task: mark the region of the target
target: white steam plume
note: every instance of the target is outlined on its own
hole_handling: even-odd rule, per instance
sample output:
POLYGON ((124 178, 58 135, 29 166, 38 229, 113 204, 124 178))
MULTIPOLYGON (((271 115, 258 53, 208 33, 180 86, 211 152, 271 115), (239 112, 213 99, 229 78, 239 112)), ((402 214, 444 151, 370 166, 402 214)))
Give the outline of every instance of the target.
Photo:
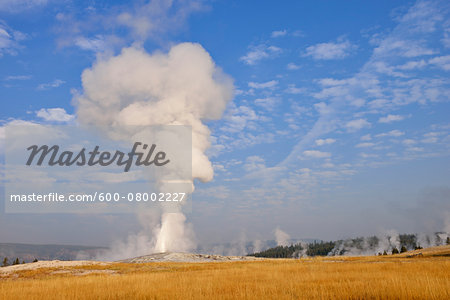
POLYGON ((277 246, 287 246, 289 245, 289 241, 290 237, 289 234, 288 234, 280 229, 278 226, 275 230, 275 237, 277 244, 277 246))
POLYGON ((403 245, 408 250, 413 250, 419 246, 424 248, 443 245, 445 244, 450 233, 446 232, 424 233, 399 235, 396 230, 388 230, 382 235, 369 237, 344 240, 338 241, 333 249, 328 255, 334 256, 335 255, 355 256, 376 255, 385 252, 390 255, 395 247, 399 251, 403 245), (402 240, 402 235, 403 237, 403 243, 402 240))
MULTIPOLYGON (((90 69, 86 69, 82 75, 83 92, 74 97, 78 120, 82 124, 99 128, 108 135, 116 138, 135 136, 140 132, 130 132, 130 128, 157 125, 188 125, 192 127, 192 180, 196 178, 204 182, 213 179, 213 167, 205 153, 210 146, 210 131, 203 121, 219 119, 233 95, 233 81, 217 67, 210 56, 199 44, 182 43, 172 47, 168 53, 157 52, 150 54, 141 48, 132 47, 123 49, 119 55, 107 58, 100 58, 90 69)), ((152 243, 142 242, 142 238, 138 239, 144 248, 154 245, 153 249, 136 249, 135 253, 153 251, 187 251, 194 247, 185 225, 186 217, 180 212, 163 212, 159 229, 152 243)))

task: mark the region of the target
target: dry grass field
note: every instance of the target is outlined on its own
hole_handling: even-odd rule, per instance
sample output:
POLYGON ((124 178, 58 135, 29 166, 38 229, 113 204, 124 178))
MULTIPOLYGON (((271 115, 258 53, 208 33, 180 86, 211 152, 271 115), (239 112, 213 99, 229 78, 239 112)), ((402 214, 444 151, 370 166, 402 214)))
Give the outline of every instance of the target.
POLYGON ((285 259, 273 260, 228 262, 198 263, 155 263, 135 264, 115 263, 31 269, 0 274, 0 299, 450 299, 450 245, 421 250, 422 255, 411 257, 411 253, 393 256, 351 257, 329 257, 292 260, 285 259))

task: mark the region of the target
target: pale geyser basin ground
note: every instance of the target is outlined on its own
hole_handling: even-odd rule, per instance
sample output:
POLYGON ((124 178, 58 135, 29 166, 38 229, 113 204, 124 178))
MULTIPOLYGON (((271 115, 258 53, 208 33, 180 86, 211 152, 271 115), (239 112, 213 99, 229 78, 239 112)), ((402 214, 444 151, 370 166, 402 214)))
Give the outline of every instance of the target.
POLYGON ((348 257, 337 256, 294 259, 255 259, 251 257, 230 257, 207 255, 172 253, 156 254, 132 259, 137 263, 81 261, 65 262, 59 261, 43 262, 0 268, 0 299, 131 299, 327 299, 450 299, 450 245, 407 252, 400 255, 348 257))

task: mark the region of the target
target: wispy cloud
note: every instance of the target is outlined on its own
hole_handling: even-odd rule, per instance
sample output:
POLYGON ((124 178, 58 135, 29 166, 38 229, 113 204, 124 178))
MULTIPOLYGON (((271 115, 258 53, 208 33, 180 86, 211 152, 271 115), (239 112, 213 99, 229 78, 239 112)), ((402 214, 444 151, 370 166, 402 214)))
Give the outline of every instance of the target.
POLYGON ((278 47, 274 46, 267 46, 262 44, 257 46, 251 47, 248 53, 240 58, 241 61, 248 65, 254 65, 260 61, 264 59, 267 59, 275 57, 281 53, 282 49, 278 47))
POLYGON ((37 7, 46 5, 48 2, 48 0, 1 0, 0 3, 0 11, 6 11, 12 13, 16 13, 31 9, 37 7))
POLYGON ((346 128, 350 131, 356 131, 361 129, 364 128, 370 127, 372 125, 365 119, 356 119, 354 120, 348 121, 345 125, 346 128))
POLYGON ((362 135, 360 139, 363 141, 370 141, 372 139, 371 134, 367 134, 363 136, 362 135))
POLYGON ((272 80, 270 81, 261 83, 251 82, 248 83, 248 86, 255 89, 260 89, 273 88, 278 85, 278 81, 274 80, 272 80))
POLYGON ((4 80, 6 81, 23 80, 28 80, 32 78, 32 76, 30 75, 9 75, 11 76, 6 76, 4 80))
POLYGON ((434 143, 438 142, 438 136, 442 133, 436 132, 430 132, 423 135, 424 137, 421 141, 421 142, 426 143, 434 143))
POLYGON ((411 70, 424 68, 427 64, 427 62, 426 61, 422 59, 423 60, 415 60, 409 61, 406 63, 397 67, 398 69, 405 70, 411 70))
POLYGON ((399 130, 392 130, 388 132, 382 133, 375 135, 377 137, 398 137, 404 135, 405 133, 399 130))
POLYGON ((316 145, 318 145, 319 146, 332 144, 336 142, 336 140, 331 138, 328 138, 324 139, 319 139, 315 140, 316 145))
POLYGON ((305 92, 307 90, 304 88, 299 88, 297 87, 293 84, 289 84, 287 89, 285 91, 286 93, 293 94, 301 94, 305 92))
POLYGON ((98 35, 92 38, 81 37, 77 37, 75 40, 75 45, 79 47, 79 48, 83 50, 87 50, 91 51, 98 52, 104 51, 107 47, 107 45, 105 41, 105 39, 102 35, 98 35))
POLYGON ((307 151, 303 151, 303 154, 308 157, 315 158, 326 158, 331 157, 331 153, 327 152, 324 152, 316 150, 305 150, 307 151))
POLYGON ((428 63, 433 64, 442 69, 446 71, 450 71, 450 55, 445 55, 447 56, 441 56, 430 59, 428 63))
POLYGON ((36 112, 36 116, 41 118, 45 120, 46 121, 67 122, 68 122, 74 119, 74 115, 67 114, 67 112, 62 108, 51 108, 47 109, 43 108, 36 112))
POLYGON ((271 111, 272 110, 275 108, 278 101, 276 98, 272 97, 268 97, 264 98, 259 98, 254 100, 255 104, 264 108, 267 110, 271 111))
POLYGON ((356 47, 356 46, 352 44, 347 40, 342 39, 335 42, 321 43, 307 47, 303 56, 309 56, 317 60, 323 60, 342 59, 348 56, 356 47))
POLYGON ((58 79, 56 79, 52 81, 53 82, 39 84, 37 87, 38 90, 47 90, 52 88, 56 88, 60 86, 65 83, 65 81, 58 79))
POLYGON ((227 132, 240 132, 244 130, 250 123, 259 119, 259 118, 255 111, 248 106, 242 105, 240 106, 233 106, 229 111, 228 115, 225 116, 226 123, 224 127, 222 127, 222 131, 227 132))
POLYGON ((288 70, 296 70, 300 69, 300 66, 296 64, 291 62, 292 63, 288 63, 286 67, 288 70))
POLYGON ((274 38, 285 36, 287 35, 287 30, 281 30, 277 31, 273 31, 271 34, 271 37, 274 38))
POLYGON ((378 121, 380 123, 389 123, 397 121, 401 121, 405 119, 405 117, 400 115, 392 115, 390 114, 384 117, 380 117, 378 121))
POLYGON ((59 12, 56 16, 59 25, 55 28, 58 34, 57 43, 58 47, 78 47, 84 50, 94 51, 120 48, 132 43, 141 44, 148 40, 163 43, 167 41, 166 37, 168 33, 172 33, 185 27, 187 20, 192 14, 208 10, 209 6, 200 0, 176 0, 172 1, 158 0, 136 2, 129 5, 122 4, 102 6, 101 10, 94 9, 87 11, 79 12, 70 10, 59 12))
POLYGON ((25 39, 26 35, 21 32, 12 29, 4 22, 0 19, 0 56, 1 58, 4 54, 15 55, 17 54, 17 52, 21 47, 19 44, 19 42, 25 39))
POLYGON ((418 141, 416 141, 412 139, 405 139, 401 142, 405 145, 410 146, 418 143, 416 142, 418 141))
POLYGON ((355 147, 360 148, 364 148, 371 147, 375 146, 375 143, 367 142, 363 142, 365 143, 360 143, 355 146, 355 147))
POLYGON ((265 163, 264 159, 258 156, 249 156, 248 158, 247 156, 246 162, 244 165, 244 169, 250 172, 253 171, 255 171, 266 168, 265 167, 265 163))

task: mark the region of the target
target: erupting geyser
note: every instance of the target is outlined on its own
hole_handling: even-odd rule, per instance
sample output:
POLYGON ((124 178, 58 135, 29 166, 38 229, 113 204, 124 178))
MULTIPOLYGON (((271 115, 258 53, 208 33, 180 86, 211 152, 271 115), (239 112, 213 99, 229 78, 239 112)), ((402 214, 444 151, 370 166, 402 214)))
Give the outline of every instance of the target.
MULTIPOLYGON (((106 58, 99 58, 92 68, 85 70, 82 75, 83 92, 74 97, 78 120, 82 124, 93 126, 114 137, 129 137, 139 132, 129 132, 134 125, 142 131, 142 127, 156 125, 189 125, 192 129, 192 181, 196 178, 204 182, 213 179, 213 168, 204 151, 210 146, 210 131, 203 121, 219 119, 233 95, 233 86, 231 78, 226 75, 216 66, 208 53, 199 44, 183 43, 172 47, 168 53, 157 52, 150 54, 141 48, 133 47, 123 49, 119 55, 106 58)), ((155 233, 154 249, 142 249, 143 254, 152 251, 186 251, 193 248, 193 243, 186 233, 185 216, 181 213, 181 206, 178 212, 163 212, 160 225, 155 233)), ((161 178, 162 186, 165 178, 161 178)))

